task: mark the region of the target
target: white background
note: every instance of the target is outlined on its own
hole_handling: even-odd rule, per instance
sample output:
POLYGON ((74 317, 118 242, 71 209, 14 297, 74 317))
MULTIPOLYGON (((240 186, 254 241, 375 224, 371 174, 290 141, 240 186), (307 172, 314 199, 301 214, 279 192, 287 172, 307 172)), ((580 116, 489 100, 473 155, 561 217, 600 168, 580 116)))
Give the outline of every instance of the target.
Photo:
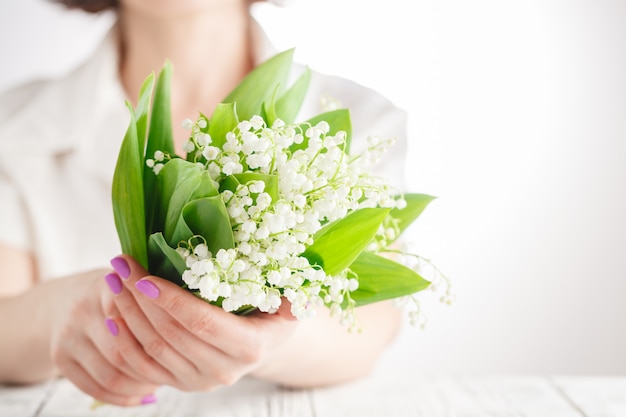
MULTIPOLYGON (((407 329, 380 364, 379 372, 391 372, 625 374, 626 368, 626 56, 626 3, 622 0, 384 0, 298 0, 288 9, 260 6, 257 14, 280 49, 297 46, 297 58, 320 70, 349 77, 381 91, 410 113, 410 150, 407 156, 407 182, 412 190, 439 196, 412 228, 410 237, 419 253, 431 259, 452 279, 458 300, 451 308, 426 302, 429 325, 425 331, 407 329)), ((0 90, 37 76, 62 73, 80 61, 110 24, 110 15, 96 18, 60 10, 43 0, 5 0, 0 3, 0 90)))

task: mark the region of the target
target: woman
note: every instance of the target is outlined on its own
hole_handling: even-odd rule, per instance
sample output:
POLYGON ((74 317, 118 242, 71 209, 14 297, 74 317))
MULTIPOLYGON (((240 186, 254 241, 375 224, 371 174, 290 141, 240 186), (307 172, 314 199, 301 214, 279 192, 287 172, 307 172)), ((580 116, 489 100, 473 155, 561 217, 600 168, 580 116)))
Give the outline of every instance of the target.
MULTIPOLYGON (((123 100, 136 98, 147 73, 160 69, 167 58, 173 62, 172 113, 174 122, 196 117, 199 109, 212 109, 265 56, 246 0, 169 0, 69 1, 93 12, 113 7, 120 18, 98 51, 84 65, 62 79, 28 85, 7 93, 0 100, 0 192, 3 201, 0 229, 0 353, 0 383, 32 383, 62 374, 86 393, 103 402, 128 406, 155 402, 154 390, 164 384, 183 390, 208 390, 233 383, 247 375, 294 387, 309 387, 337 383, 365 375, 398 329, 399 313, 386 302, 359 308, 357 314, 364 333, 351 335, 321 308, 314 319, 296 322, 284 306, 274 315, 235 316, 205 302, 165 280, 149 275, 129 256, 115 256, 119 249, 109 200, 113 168, 128 119, 123 100)), ((321 94, 330 94, 351 109, 356 131, 403 138, 404 114, 375 93, 341 79, 315 74, 301 119, 320 110, 317 103, 321 94)), ((387 160, 385 174, 401 182, 402 150, 396 146, 396 155, 387 160)), ((175 129, 176 148, 179 152, 188 132, 175 129)))

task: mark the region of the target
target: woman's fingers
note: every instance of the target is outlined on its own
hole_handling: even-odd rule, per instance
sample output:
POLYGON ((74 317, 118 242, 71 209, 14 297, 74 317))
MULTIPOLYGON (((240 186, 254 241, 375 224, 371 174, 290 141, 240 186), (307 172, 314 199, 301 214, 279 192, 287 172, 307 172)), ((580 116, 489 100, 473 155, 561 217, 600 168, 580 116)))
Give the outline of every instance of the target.
POLYGON ((266 355, 270 347, 280 342, 294 329, 295 321, 289 310, 289 305, 286 300, 276 314, 259 313, 244 317, 235 315, 196 297, 177 285, 166 280, 150 275, 130 257, 124 255, 117 258, 112 263, 121 276, 127 276, 121 281, 126 289, 115 296, 116 305, 122 313, 130 330, 153 358, 177 376, 181 383, 178 387, 184 389, 209 389, 218 385, 230 385, 256 367, 266 355), (191 365, 186 367, 175 357, 174 351, 191 365), (139 312, 132 310, 139 308, 143 313, 141 321, 139 312), (160 344, 158 350, 154 348, 156 343, 160 344), (135 301, 135 306, 130 301, 130 297, 135 301))
POLYGON ((131 377, 117 367, 111 366, 92 341, 84 335, 71 338, 66 338, 54 349, 53 356, 61 372, 83 391, 97 399, 106 402, 121 405, 138 405, 142 398, 153 393, 157 386, 131 377))
MULTIPOLYGON (((100 352, 107 360, 111 365, 116 367, 121 370, 129 376, 139 380, 144 379, 148 382, 156 384, 160 383, 160 381, 149 366, 143 366, 142 359, 138 360, 132 356, 137 355, 137 351, 132 349, 133 346, 140 351, 141 347, 127 329, 113 300, 113 295, 106 291, 104 291, 101 298, 101 307, 105 317, 103 324, 105 326, 90 326, 91 331, 90 334, 100 352), (108 330, 103 332, 103 327, 108 330)), ((111 276, 116 273, 110 273, 105 276, 107 283, 111 280, 111 276)), ((123 286, 118 278, 119 283, 123 286)))
POLYGON ((98 346, 102 346, 102 354, 115 366, 129 366, 129 372, 135 376, 139 375, 151 383, 168 384, 175 382, 175 378, 170 371, 147 352, 144 344, 138 336, 154 333, 152 325, 145 317, 142 311, 138 306, 133 296, 127 291, 123 291, 124 287, 122 280, 116 271, 105 275, 105 280, 111 290, 101 300, 103 310, 106 316, 104 323, 110 332, 96 332, 94 336, 98 341, 98 346), (132 324, 131 328, 128 323, 129 319, 132 324))
MULTIPOLYGON (((128 271, 128 278, 122 281, 127 290, 136 299, 137 303, 152 323, 159 323, 153 327, 175 345, 179 345, 183 338, 197 338, 207 345, 213 346, 223 352, 237 356, 242 342, 246 339, 254 340, 256 331, 255 327, 248 324, 242 318, 210 304, 194 296, 177 285, 166 280, 149 275, 139 264, 130 257, 124 255, 117 258, 115 262, 122 271, 128 271)), ((186 350, 185 355, 192 355, 196 350, 186 350)))
POLYGON ((295 319, 289 311, 289 303, 285 300, 277 313, 273 314, 259 312, 248 316, 240 316, 226 311, 192 295, 187 291, 168 281, 150 276, 137 281, 136 286, 145 297, 138 297, 138 301, 142 306, 149 302, 160 307, 189 332, 204 341, 233 356, 245 358, 251 356, 257 356, 255 352, 263 346, 264 336, 270 334, 274 336, 281 332, 289 332, 295 325, 295 319))
POLYGON ((101 354, 111 366, 117 368, 130 377, 139 380, 145 381, 150 384, 159 385, 168 384, 176 379, 170 372, 148 355, 145 352, 142 345, 137 341, 122 319, 118 316, 116 317, 108 317, 103 322, 100 331, 94 333, 92 336, 98 349, 101 354))
POLYGON ((104 386, 99 383, 78 363, 74 361, 66 362, 63 371, 65 375, 71 375, 71 382, 75 385, 82 391, 99 401, 108 404, 123 406, 133 406, 155 402, 156 399, 152 393, 136 395, 125 395, 112 392, 104 386))
POLYGON ((235 316, 197 298, 186 291, 167 281, 154 277, 137 280, 135 287, 139 293, 136 298, 150 321, 159 325, 155 327, 158 334, 183 356, 189 359, 195 365, 195 374, 188 374, 179 379, 187 384, 181 389, 209 390, 221 385, 231 385, 251 369, 251 365, 258 361, 260 344, 255 343, 254 332, 244 333, 249 328, 240 321, 231 325, 227 332, 223 329, 214 329, 212 325, 235 316), (156 303, 156 299, 168 299, 169 293, 174 293, 171 298, 174 305, 156 303), (154 282, 163 288, 163 293, 154 282), (178 315, 180 309, 185 312, 178 315))
POLYGON ((160 367, 159 372, 162 378, 167 377, 162 383, 179 387, 183 381, 178 379, 178 375, 192 374, 196 372, 195 364, 186 357, 188 356, 179 352, 172 346, 177 340, 165 340, 156 329, 163 326, 163 321, 167 317, 149 318, 138 302, 136 298, 139 293, 132 284, 145 275, 146 271, 129 257, 118 257, 113 259, 111 263, 120 277, 126 290, 117 292, 113 298, 115 305, 129 331, 142 349, 133 351, 138 364, 145 363, 146 358, 160 367), (133 266, 131 270, 129 263, 133 266))
POLYGON ((148 274, 139 264, 130 257, 124 255, 119 257, 125 261, 124 270, 129 271, 129 278, 123 282, 125 286, 134 296, 140 306, 145 310, 156 311, 150 305, 158 306, 189 332, 205 342, 215 346, 225 352, 232 352, 240 347, 240 342, 234 345, 231 341, 241 342, 250 339, 253 343, 258 343, 258 332, 273 332, 293 328, 296 321, 289 309, 290 305, 285 298, 276 314, 258 313, 248 316, 240 316, 227 312, 222 309, 194 296, 174 283, 148 274))
MULTIPOLYGON (((221 385, 232 384, 237 378, 237 364, 232 361, 230 355, 207 343, 185 328, 183 324, 158 305, 150 301, 150 297, 158 297, 159 288, 144 279, 146 272, 131 257, 117 257, 112 264, 128 277, 122 281, 126 289, 114 297, 117 307, 122 313, 130 330, 150 356, 165 367, 177 377, 177 381, 169 384, 183 390, 209 390, 221 385), (141 323, 145 319, 149 324, 141 323), (141 309, 141 315, 136 309, 141 309)), ((183 302, 198 301, 204 308, 209 306, 187 292, 172 284, 173 288, 180 290, 185 296, 183 302)), ((207 310, 201 310, 199 314, 206 314, 207 310)), ((161 282, 168 282, 154 277, 161 282)))

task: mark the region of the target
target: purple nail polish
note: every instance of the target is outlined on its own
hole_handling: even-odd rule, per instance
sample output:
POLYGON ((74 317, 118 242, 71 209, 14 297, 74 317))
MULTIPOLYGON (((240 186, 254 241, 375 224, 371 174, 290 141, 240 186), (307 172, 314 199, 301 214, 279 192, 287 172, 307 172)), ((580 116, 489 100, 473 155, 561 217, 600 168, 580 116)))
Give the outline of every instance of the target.
POLYGON ((137 281, 135 285, 138 290, 142 293, 150 298, 156 298, 159 296, 160 292, 158 288, 155 284, 150 281, 146 279, 142 279, 137 281))
POLYGON ((121 278, 126 279, 130 276, 130 268, 128 264, 125 259, 120 257, 117 257, 112 259, 110 263, 115 270, 119 275, 121 278))
POLYGON ((107 318, 106 320, 105 318, 105 323, 110 332, 113 336, 117 336, 119 333, 119 329, 116 323, 113 319, 107 318))
POLYGON ((110 273, 105 276, 105 280, 111 290, 114 294, 118 294, 122 291, 123 287, 123 285, 119 277, 116 273, 110 273))
POLYGON ((141 403, 142 405, 146 405, 156 403, 157 401, 157 399, 155 395, 153 394, 149 394, 142 398, 141 403))

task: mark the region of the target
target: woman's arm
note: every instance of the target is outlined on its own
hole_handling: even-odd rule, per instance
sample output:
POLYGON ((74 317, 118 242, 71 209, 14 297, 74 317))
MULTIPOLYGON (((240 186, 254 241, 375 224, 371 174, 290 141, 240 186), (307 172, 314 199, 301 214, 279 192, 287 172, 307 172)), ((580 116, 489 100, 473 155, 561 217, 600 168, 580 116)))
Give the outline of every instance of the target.
POLYGON ((30 252, 25 250, 15 248, 4 244, 0 244, 0 298, 8 297, 20 294, 29 289, 34 285, 36 272, 36 268, 34 258, 30 252))
POLYGON ((33 290, 35 279, 35 261, 30 252, 5 245, 0 245, 0 331, 3 341, 0 345, 0 383, 28 383, 37 382, 52 376, 55 370, 49 357, 49 332, 51 315, 49 314, 51 298, 44 296, 44 292, 40 290, 33 290))
POLYGON ((392 341, 398 332, 401 319, 401 311, 390 302, 381 302, 357 308, 356 313, 357 320, 361 325, 362 332, 351 333, 339 323, 338 317, 331 317, 328 308, 319 307, 315 319, 303 320, 285 342, 274 349, 251 375, 292 387, 307 388, 340 383, 364 376, 369 373, 384 350, 392 341))

